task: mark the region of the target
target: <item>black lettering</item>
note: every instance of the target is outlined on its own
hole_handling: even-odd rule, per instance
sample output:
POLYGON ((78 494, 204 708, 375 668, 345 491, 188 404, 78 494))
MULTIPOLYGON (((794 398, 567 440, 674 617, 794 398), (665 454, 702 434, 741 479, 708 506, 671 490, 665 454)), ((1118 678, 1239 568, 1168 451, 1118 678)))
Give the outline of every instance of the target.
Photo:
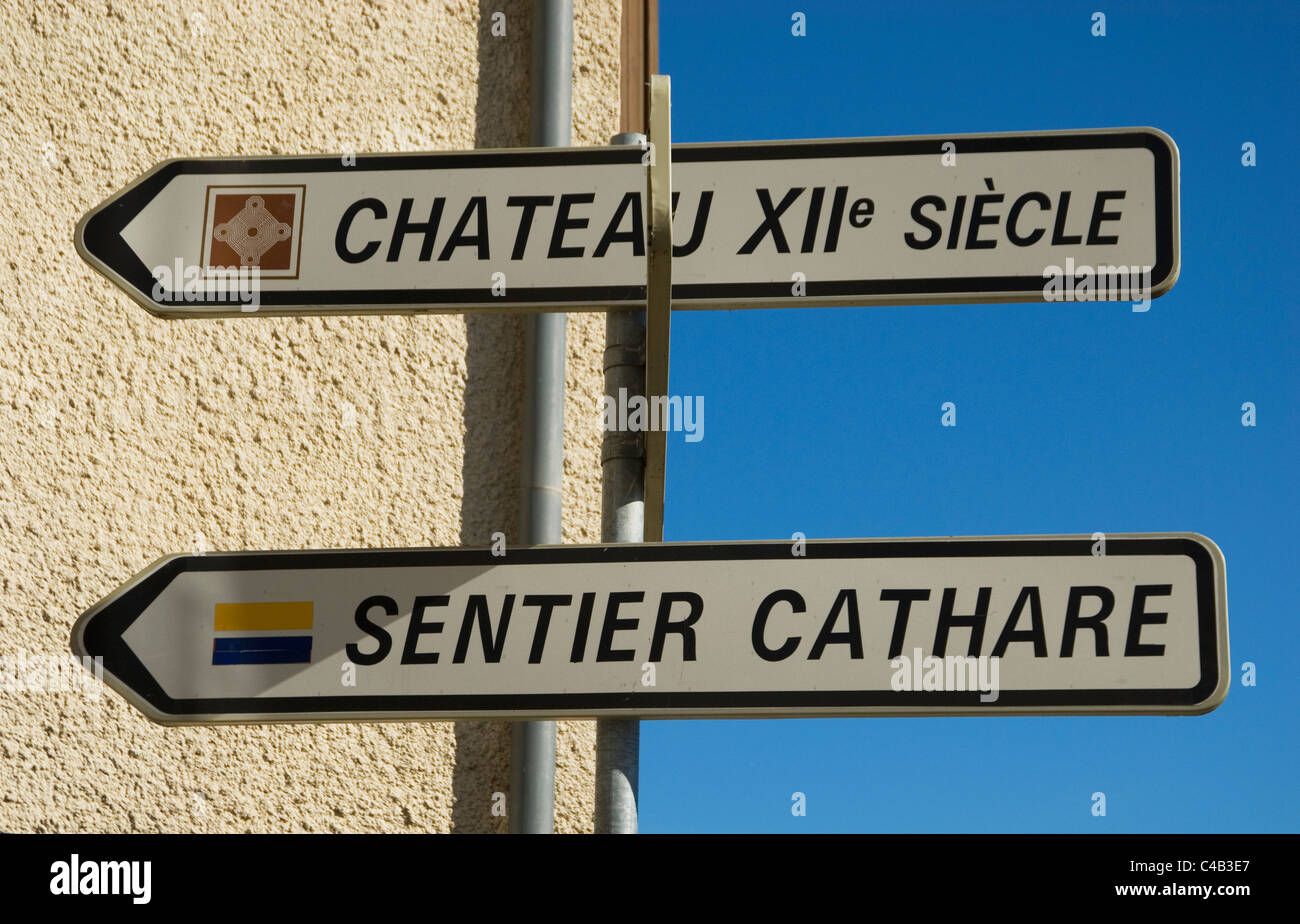
POLYGON ((949 251, 957 249, 960 239, 960 233, 965 209, 966 195, 959 195, 955 202, 948 241, 946 247, 949 251))
POLYGON ((464 246, 475 246, 478 260, 489 260, 489 244, 486 205, 486 196, 473 196, 468 202, 452 233, 438 258, 439 262, 449 260, 455 249, 464 246), (472 215, 475 220, 476 233, 472 235, 464 234, 472 215))
POLYGON ((835 191, 830 214, 824 248, 826 253, 831 253, 836 251, 847 198, 848 186, 838 186, 835 191))
MULTIPOLYGON (((701 191, 699 207, 697 209, 694 224, 690 238, 685 245, 678 245, 674 244, 672 252, 673 257, 683 257, 695 252, 701 244, 704 234, 714 192, 711 190, 701 191)), ((675 218, 677 204, 679 193, 674 191, 672 201, 672 206, 675 218)))
POLYGON ((992 650, 991 657, 1003 657, 1009 644, 1019 642, 1032 642, 1034 647, 1034 656, 1038 658, 1047 657, 1047 647, 1039 588, 1035 586, 1028 586, 1023 588, 1013 607, 1005 625, 992 650), (1030 609, 1031 628, 1023 630, 1016 630, 1020 615, 1027 603, 1030 609))
POLYGON ((382 627, 371 621, 368 616, 369 610, 377 606, 382 608, 387 616, 392 617, 398 615, 398 606, 392 597, 377 595, 366 598, 359 604, 354 617, 356 626, 378 642, 377 649, 369 655, 362 652, 356 643, 348 643, 345 648, 348 661, 356 665, 367 666, 377 664, 387 656, 392 647, 392 636, 382 627))
POLYGON ((763 221, 737 253, 742 255, 753 253, 757 246, 769 232, 772 236, 774 245, 779 253, 789 253, 789 247, 780 223, 780 215, 803 193, 804 187, 791 188, 778 205, 773 208, 769 189, 761 188, 756 190, 764 215, 763 221))
POLYGON ((860 621, 856 593, 853 589, 841 589, 808 656, 808 660, 819 660, 826 646, 830 644, 848 644, 851 659, 863 659, 863 646, 860 621), (843 610, 847 610, 848 620, 848 628, 841 633, 832 631, 838 620, 838 614, 843 610))
POLYGON ((802 253, 813 253, 817 228, 820 218, 820 214, 825 192, 825 187, 816 187, 811 191, 809 208, 801 248, 802 253))
POLYGON ((640 621, 635 617, 620 618, 617 614, 620 606, 625 603, 641 602, 644 598, 644 593, 639 591, 610 592, 605 614, 596 658, 597 662, 632 661, 635 657, 635 649, 612 649, 613 637, 616 631, 635 629, 640 621))
POLYGON ((453 663, 465 663, 473 625, 477 621, 486 664, 500 662, 515 597, 515 593, 505 595, 498 633, 494 639, 492 632, 489 608, 486 595, 476 594, 469 596, 466 609, 453 658, 453 663))
POLYGON ((573 598, 569 595, 526 595, 523 599, 524 606, 538 606, 539 610, 535 631, 529 657, 529 663, 533 664, 540 663, 542 657, 553 609, 557 606, 567 606, 571 604, 573 598))
POLYGON ((1121 212, 1107 212, 1103 211, 1107 199, 1123 200, 1126 194, 1122 189, 1117 191, 1099 191, 1096 196, 1089 226, 1087 244, 1092 245, 1113 245, 1118 243, 1118 236, 1102 236, 1099 233, 1102 221, 1112 221, 1121 218, 1121 212))
POLYGON ((934 205, 937 211, 944 211, 946 207, 944 200, 938 196, 929 195, 919 198, 914 202, 911 212, 912 219, 918 224, 930 231, 930 237, 922 242, 913 232, 907 232, 904 236, 906 244, 914 249, 924 250, 934 246, 940 239, 942 235, 942 229, 938 222, 922 214, 922 208, 927 205, 934 205))
POLYGON ((895 618, 888 657, 891 661, 901 655, 912 602, 929 600, 931 592, 927 589, 883 589, 880 600, 887 602, 895 602, 899 603, 895 618))
POLYGON ((1055 246, 1060 245, 1070 245, 1079 244, 1082 238, 1078 235, 1068 236, 1064 234, 1071 194, 1069 191, 1062 191, 1059 197, 1051 244, 1055 246))
POLYGON ((696 640, 693 626, 700 619, 703 609, 703 602, 700 595, 692 592, 665 592, 661 598, 653 634, 649 658, 649 662, 659 662, 662 657, 666 635, 671 632, 682 636, 683 661, 694 661, 696 657, 696 640), (689 611, 685 618, 674 621, 669 620, 672 605, 678 602, 688 603, 689 611))
POLYGON ((371 210, 377 219, 383 220, 387 217, 386 207, 380 200, 373 198, 364 198, 351 204, 341 218, 336 232, 335 245, 336 252, 340 259, 348 263, 361 263, 373 256, 380 248, 381 242, 377 240, 371 241, 364 245, 360 251, 351 251, 347 245, 347 238, 352 222, 361 211, 367 209, 371 210))
POLYGON ((1086 628, 1094 631, 1096 642, 1096 655, 1101 656, 1108 656, 1108 636, 1104 621, 1112 612, 1114 604, 1114 593, 1104 586, 1070 587, 1066 611, 1062 642, 1061 657, 1072 657, 1077 629, 1086 628), (1080 617, 1081 604, 1083 596, 1094 596, 1102 602, 1098 613, 1090 617, 1080 617))
POLYGON ((594 203, 595 195, 591 193, 565 194, 561 195, 548 252, 548 258, 582 257, 584 252, 582 246, 564 247, 564 237, 568 230, 587 228, 589 222, 588 218, 570 218, 570 210, 575 205, 594 203))
POLYGON ((765 644, 764 635, 767 619, 776 603, 783 602, 790 604, 793 613, 805 613, 805 601, 797 592, 787 589, 773 591, 760 603, 757 609, 752 629, 752 644, 756 653, 766 661, 775 662, 784 660, 794 653, 800 641, 800 636, 791 636, 777 649, 770 648, 765 644))
POLYGON ((625 194, 593 254, 594 258, 602 258, 613 243, 631 243, 633 247, 633 256, 644 257, 645 251, 644 224, 643 220, 640 193, 630 192, 625 194), (617 231, 630 207, 633 227, 627 232, 617 231))
POLYGON ((426 608, 446 606, 449 602, 449 597, 445 595, 436 596, 417 596, 414 602, 400 664, 434 664, 438 662, 439 655, 435 652, 422 653, 417 651, 420 635, 441 633, 445 624, 441 622, 424 622, 423 618, 426 608))
POLYGON ((1146 599, 1151 596, 1169 596, 1172 591, 1172 584, 1162 585, 1139 585, 1135 588, 1125 647, 1125 656, 1162 656, 1166 646, 1162 644, 1144 644, 1139 640, 1143 626, 1167 623, 1168 613, 1149 613, 1145 611, 1146 599))
POLYGON ((507 200, 507 207, 521 207, 522 211, 510 260, 520 260, 524 258, 526 247, 536 210, 540 206, 551 206, 554 202, 554 196, 510 196, 507 200))
POLYGON ((946 588, 941 602, 933 651, 935 657, 945 657, 949 629, 957 627, 967 627, 971 630, 968 648, 968 657, 975 657, 979 655, 991 596, 991 587, 980 587, 977 597, 976 613, 968 615, 953 615, 957 588, 946 588))
POLYGON ((1022 237, 1017 230, 1017 222, 1023 207, 1030 202, 1035 202, 1042 210, 1047 211, 1051 206, 1050 199, 1044 194, 1040 192, 1030 192, 1021 196, 1016 200, 1008 214, 1007 223, 1008 238, 1016 246, 1031 246, 1045 235, 1045 228, 1034 229, 1031 233, 1022 237))
POLYGON ((869 198, 862 198, 855 201, 850 208, 849 217, 849 224, 855 228, 865 228, 870 224, 874 210, 874 202, 869 198))
POLYGON ((980 227, 984 225, 996 225, 1000 219, 995 215, 984 216, 983 211, 984 205, 1001 203, 1004 198, 1004 194, 980 194, 975 197, 973 207, 971 220, 968 231, 965 249, 995 249, 997 240, 981 240, 978 235, 980 227))
POLYGON ((585 655, 585 648, 590 627, 595 598, 595 593, 587 592, 582 595, 570 658, 571 663, 581 663, 585 655))
POLYGON ((399 258, 405 236, 410 233, 422 233, 423 239, 418 259, 422 262, 427 261, 431 258, 440 221, 445 202, 444 197, 436 197, 433 202, 427 223, 416 223, 409 221, 414 199, 406 198, 402 200, 394 226, 392 237, 385 262, 396 262, 399 258))

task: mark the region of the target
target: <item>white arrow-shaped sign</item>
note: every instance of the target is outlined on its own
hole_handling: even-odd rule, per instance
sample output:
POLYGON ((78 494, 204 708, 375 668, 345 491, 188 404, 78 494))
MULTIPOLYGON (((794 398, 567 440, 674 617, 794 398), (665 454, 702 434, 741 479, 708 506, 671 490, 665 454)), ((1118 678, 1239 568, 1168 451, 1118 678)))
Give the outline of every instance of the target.
MULTIPOLYGON (((646 281, 645 165, 657 151, 614 147, 442 153, 172 160, 164 162, 85 216, 75 235, 82 256, 151 311, 169 317, 500 309, 600 309, 644 302, 646 281)), ((1075 131, 896 138, 674 145, 671 149, 675 203, 672 291, 675 308, 1025 301, 1134 300, 1158 296, 1173 286, 1179 267, 1177 148, 1167 135, 1150 127, 1075 131)))
POLYGON ((147 715, 163 723, 610 716, 656 717, 1202 713, 1220 704, 1229 684, 1224 561, 1214 542, 1195 534, 1143 534, 1105 537, 1024 537, 538 547, 495 556, 488 550, 440 549, 228 553, 164 557, 80 618, 71 646, 78 656, 101 658, 108 682, 147 715))

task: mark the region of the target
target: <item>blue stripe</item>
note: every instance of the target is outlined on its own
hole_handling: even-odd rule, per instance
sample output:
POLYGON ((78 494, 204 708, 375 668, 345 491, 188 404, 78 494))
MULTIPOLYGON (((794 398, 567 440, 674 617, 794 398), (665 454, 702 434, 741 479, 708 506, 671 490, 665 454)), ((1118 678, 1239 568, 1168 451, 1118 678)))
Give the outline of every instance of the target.
POLYGON ((238 637, 215 638, 212 665, 310 663, 312 636, 284 636, 280 637, 238 637))

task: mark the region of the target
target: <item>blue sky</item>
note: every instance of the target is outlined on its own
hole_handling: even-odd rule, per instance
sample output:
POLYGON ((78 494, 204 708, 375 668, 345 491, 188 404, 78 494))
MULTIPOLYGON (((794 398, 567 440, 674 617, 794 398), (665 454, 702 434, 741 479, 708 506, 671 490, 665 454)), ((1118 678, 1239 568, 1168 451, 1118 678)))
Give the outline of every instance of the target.
POLYGON ((697 444, 669 435, 666 541, 786 538, 798 530, 813 538, 1175 531, 1201 531, 1226 554, 1234 685, 1220 709, 1200 717, 1128 717, 643 721, 640 830, 748 832, 1293 832, 1300 829, 1297 662, 1300 573, 1290 526, 1300 522, 1296 291, 1284 281, 1297 264, 1297 191, 1289 161, 1300 148, 1294 103, 1300 75, 1294 50, 1300 6, 1265 3, 708 3, 660 0, 660 71, 672 77, 674 141, 716 141, 1038 130, 1153 125, 1173 136, 1181 155, 1181 275, 1173 290, 1139 314, 1125 304, 1034 304, 677 312, 673 318, 670 391, 706 398, 706 437, 697 444), (1258 686, 1246 689, 1237 679, 1243 661, 1257 664, 1258 686), (958 427, 938 425, 943 401, 958 404, 958 427), (807 13, 807 37, 790 35, 794 10, 807 13), (1094 791, 1107 793, 1107 817, 1089 812, 1094 791), (1257 405, 1257 427, 1241 426, 1241 404, 1257 405), (1094 10, 1107 15, 1106 37, 1090 35, 1094 10), (795 791, 807 794, 807 817, 790 814, 795 791), (1240 164, 1245 141, 1257 145, 1257 167, 1240 164))

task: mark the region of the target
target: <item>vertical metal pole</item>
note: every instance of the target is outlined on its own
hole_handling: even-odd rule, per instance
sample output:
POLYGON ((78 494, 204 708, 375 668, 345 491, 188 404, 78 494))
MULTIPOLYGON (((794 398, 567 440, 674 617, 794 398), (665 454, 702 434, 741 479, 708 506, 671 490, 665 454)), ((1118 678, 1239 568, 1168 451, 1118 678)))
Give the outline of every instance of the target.
MULTIPOLYGON (((647 179, 647 285, 645 354, 646 392, 650 400, 668 395, 672 274, 671 141, 670 105, 670 77, 653 73, 649 78, 647 99, 648 137, 651 155, 647 179)), ((647 429, 645 437, 643 542, 662 542, 666 483, 666 432, 662 429, 647 429)))
MULTIPOLYGON (((639 720, 601 720, 597 722, 595 833, 637 833, 639 746, 639 720)), ((602 446, 602 542, 643 542, 644 488, 644 448, 640 432, 605 431, 602 446)), ((645 356, 646 316, 644 310, 611 310, 607 314, 606 348, 604 357, 605 393, 617 402, 623 389, 625 402, 645 392, 645 356)), ((615 136, 611 143, 641 145, 646 136, 631 132, 615 136)))
MULTIPOLYGON (((525 320, 525 388, 523 414, 521 541, 527 545, 560 543, 562 539, 562 491, 566 342, 564 313, 530 314, 525 320)), ((568 146, 570 142, 572 65, 572 0, 535 0, 532 26, 530 143, 534 146, 568 146)), ((508 811, 511 833, 554 833, 555 722, 515 722, 511 734, 511 796, 508 811)))

